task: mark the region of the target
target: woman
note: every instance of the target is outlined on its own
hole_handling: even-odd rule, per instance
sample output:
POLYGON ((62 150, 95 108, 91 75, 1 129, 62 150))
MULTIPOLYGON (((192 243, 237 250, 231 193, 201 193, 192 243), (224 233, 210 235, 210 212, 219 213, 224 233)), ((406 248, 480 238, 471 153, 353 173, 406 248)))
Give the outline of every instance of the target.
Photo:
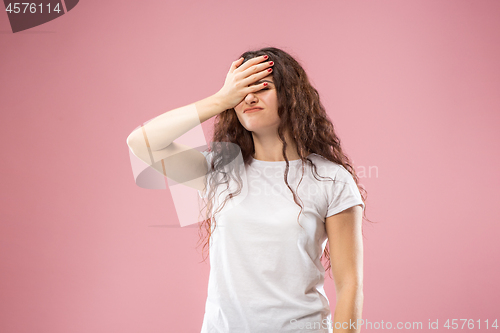
POLYGON ((126 141, 134 154, 168 177, 198 190, 201 198, 208 198, 207 218, 202 222, 207 234, 211 267, 202 333, 215 332, 333 332, 359 332, 361 327, 354 325, 361 317, 363 298, 363 266, 362 217, 365 205, 364 189, 358 185, 358 179, 349 159, 343 152, 339 140, 319 98, 317 90, 311 86, 304 70, 294 58, 280 49, 269 47, 254 51, 246 52, 231 65, 223 87, 215 94, 197 102, 162 114, 131 134, 126 141), (178 137, 212 116, 216 116, 211 152, 202 153, 173 141, 178 137), (320 258, 326 258, 335 282, 337 300, 332 320, 328 298, 323 289, 325 269, 320 258), (236 178, 237 190, 228 190, 236 178))

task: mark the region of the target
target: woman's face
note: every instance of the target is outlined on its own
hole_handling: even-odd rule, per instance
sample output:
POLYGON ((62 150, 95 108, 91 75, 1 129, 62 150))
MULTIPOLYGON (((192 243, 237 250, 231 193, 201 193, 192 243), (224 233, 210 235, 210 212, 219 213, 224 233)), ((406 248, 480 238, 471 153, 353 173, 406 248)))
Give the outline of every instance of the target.
POLYGON ((275 87, 272 74, 271 74, 253 84, 259 84, 263 82, 268 82, 267 86, 260 90, 249 94, 238 105, 234 107, 238 118, 243 127, 249 131, 259 134, 272 133, 276 132, 280 119, 278 115, 278 105, 276 88, 275 87), (261 110, 247 113, 246 109, 255 107, 261 110))

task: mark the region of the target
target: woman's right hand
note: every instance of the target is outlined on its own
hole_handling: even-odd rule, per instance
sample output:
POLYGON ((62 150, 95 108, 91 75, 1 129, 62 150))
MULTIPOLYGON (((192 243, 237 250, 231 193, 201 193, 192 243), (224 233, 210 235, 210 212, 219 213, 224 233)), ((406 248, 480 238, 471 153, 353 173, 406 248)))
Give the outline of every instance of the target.
POLYGON ((216 94, 224 106, 225 110, 233 108, 237 105, 250 93, 258 91, 265 87, 264 83, 254 85, 252 84, 271 74, 272 70, 268 72, 268 69, 271 65, 269 60, 263 63, 260 63, 265 60, 264 56, 259 56, 250 59, 243 64, 243 57, 233 62, 226 77, 224 85, 216 94))

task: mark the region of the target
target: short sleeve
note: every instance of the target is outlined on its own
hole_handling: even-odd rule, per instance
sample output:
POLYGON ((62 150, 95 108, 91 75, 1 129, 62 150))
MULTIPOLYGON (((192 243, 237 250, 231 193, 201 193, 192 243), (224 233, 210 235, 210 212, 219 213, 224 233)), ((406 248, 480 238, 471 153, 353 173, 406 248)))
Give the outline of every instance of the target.
MULTIPOLYGON (((211 161, 211 157, 212 155, 208 152, 200 152, 204 155, 210 170, 211 161)), ((206 198, 208 193, 208 191, 207 190, 204 194, 202 190, 198 190, 198 195, 199 193, 200 198, 206 198)), ((205 185, 209 184, 208 179, 211 173, 209 172, 208 172, 205 179, 206 183, 205 185)))
POLYGON ((357 205, 361 205, 364 211, 365 206, 358 188, 352 176, 343 166, 339 165, 338 170, 334 178, 335 182, 329 181, 331 180, 326 181, 327 185, 326 195, 328 204, 325 218, 357 205))

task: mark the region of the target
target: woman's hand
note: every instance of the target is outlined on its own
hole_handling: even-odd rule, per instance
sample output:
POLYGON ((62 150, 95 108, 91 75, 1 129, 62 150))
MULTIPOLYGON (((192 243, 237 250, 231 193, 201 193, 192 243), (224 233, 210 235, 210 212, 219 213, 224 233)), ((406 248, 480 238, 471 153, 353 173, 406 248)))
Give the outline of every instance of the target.
POLYGON ((233 62, 228 73, 223 87, 216 93, 219 97, 226 110, 233 108, 237 105, 250 93, 258 91, 265 87, 264 83, 253 85, 252 84, 269 75, 272 71, 270 61, 260 63, 266 59, 265 56, 259 56, 250 59, 243 64, 243 57, 233 62), (267 70, 271 68, 271 72, 267 70))

